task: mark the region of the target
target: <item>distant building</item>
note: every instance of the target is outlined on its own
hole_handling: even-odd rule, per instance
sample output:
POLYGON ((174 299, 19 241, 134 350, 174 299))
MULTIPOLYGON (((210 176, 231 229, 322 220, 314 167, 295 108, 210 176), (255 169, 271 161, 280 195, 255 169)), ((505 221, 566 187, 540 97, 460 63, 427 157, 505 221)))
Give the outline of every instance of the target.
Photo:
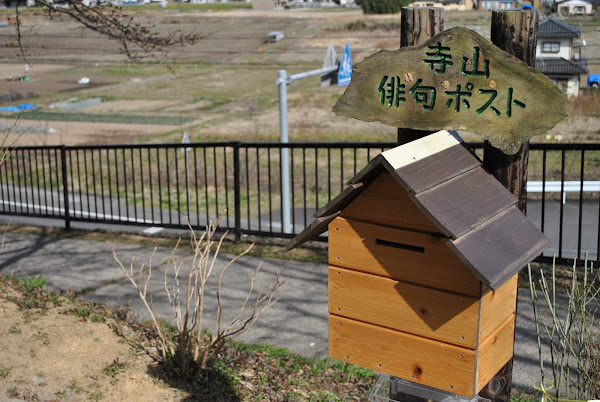
POLYGON ((418 0, 411 3, 411 6, 418 7, 441 7, 449 11, 464 11, 473 10, 474 6, 473 0, 418 0))
POLYGON ((563 22, 550 18, 538 22, 538 29, 535 68, 547 76, 558 85, 561 90, 570 96, 579 96, 580 74, 588 74, 587 60, 581 58, 580 46, 574 46, 573 40, 581 36, 580 30, 563 22))
POLYGON ((570 0, 566 1, 563 1, 557 4, 557 8, 559 15, 566 17, 573 15, 589 15, 593 14, 593 6, 591 2, 584 0, 570 0))
POLYGON ((518 10, 518 5, 516 0, 477 0, 477 8, 484 10, 518 10))
POLYGON ((283 8, 283 6, 287 3, 286 1, 278 0, 252 0, 252 7, 253 9, 262 10, 270 10, 283 8))

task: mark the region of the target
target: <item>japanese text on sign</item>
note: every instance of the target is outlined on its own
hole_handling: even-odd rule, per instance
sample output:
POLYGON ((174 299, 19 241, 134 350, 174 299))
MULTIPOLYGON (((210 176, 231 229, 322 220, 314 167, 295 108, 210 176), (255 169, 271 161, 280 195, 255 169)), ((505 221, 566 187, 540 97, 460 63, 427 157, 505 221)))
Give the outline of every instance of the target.
MULTIPOLYGON (((513 107, 525 108, 527 104, 517 99, 514 88, 510 87, 502 91, 501 98, 507 101, 500 103, 498 98, 499 92, 496 88, 480 87, 476 88, 474 83, 470 82, 456 84, 454 88, 450 88, 447 80, 441 88, 437 88, 422 79, 417 77, 416 81, 407 73, 410 82, 397 75, 383 75, 379 83, 377 90, 380 96, 380 102, 382 106, 400 108, 404 102, 411 101, 422 106, 423 110, 430 111, 435 109, 437 96, 443 97, 442 107, 453 110, 457 113, 473 109, 476 114, 481 114, 487 111, 497 116, 513 117, 513 107)), ((440 41, 426 47, 425 56, 422 60, 435 74, 444 75, 449 67, 455 66, 451 47, 442 45, 440 41)), ((472 61, 466 56, 462 57, 460 74, 464 77, 490 77, 490 61, 484 58, 480 64, 482 56, 480 47, 473 46, 472 61)))

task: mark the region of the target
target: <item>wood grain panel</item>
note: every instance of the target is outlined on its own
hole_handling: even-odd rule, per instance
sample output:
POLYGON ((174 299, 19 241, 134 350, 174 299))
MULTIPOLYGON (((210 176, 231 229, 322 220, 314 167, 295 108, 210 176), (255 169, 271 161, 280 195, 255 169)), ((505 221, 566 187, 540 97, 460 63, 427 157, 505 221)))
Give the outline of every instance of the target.
POLYGON ((491 290, 485 291, 481 300, 480 324, 479 333, 480 339, 485 339, 501 325, 509 316, 515 312, 516 308, 516 303, 518 283, 518 274, 512 277, 495 291, 491 290))
POLYGON ((516 203, 517 199, 500 184, 496 179, 479 167, 471 170, 455 178, 416 195, 416 198, 427 215, 450 237, 454 239, 458 238, 516 203))
POLYGON ((373 275, 331 266, 329 270, 328 292, 330 313, 413 334, 469 348, 476 350, 479 304, 477 299, 423 287, 373 275))
POLYGON ((397 169, 396 172, 413 193, 418 193, 426 190, 476 167, 481 165, 481 162, 468 151, 461 143, 450 148, 444 150, 438 153, 397 169))
POLYGON ((503 324, 498 328, 480 344, 477 357, 477 369, 476 392, 480 391, 496 374, 509 360, 513 355, 515 320, 515 315, 513 314, 505 320, 503 324))
POLYGON ((474 297, 480 297, 480 282, 455 255, 446 244, 448 238, 349 220, 339 217, 329 224, 329 263, 333 265, 387 277, 401 281, 413 283, 474 297), (424 252, 415 251, 393 247, 393 243, 422 248, 424 252))
POLYGON ((387 171, 382 173, 341 212, 343 217, 392 226, 414 229, 424 231, 442 233, 419 208, 415 203, 408 195, 407 191, 387 171))
POLYGON ((535 227, 515 205, 501 214, 459 239, 448 244, 455 252, 458 257, 469 266, 482 282, 494 289, 496 289, 541 253, 550 243, 546 236, 535 227))
POLYGON ((473 386, 475 373, 475 352, 467 349, 364 323, 337 316, 329 315, 329 356, 335 359, 357 365, 429 386, 466 396, 474 396, 473 386))

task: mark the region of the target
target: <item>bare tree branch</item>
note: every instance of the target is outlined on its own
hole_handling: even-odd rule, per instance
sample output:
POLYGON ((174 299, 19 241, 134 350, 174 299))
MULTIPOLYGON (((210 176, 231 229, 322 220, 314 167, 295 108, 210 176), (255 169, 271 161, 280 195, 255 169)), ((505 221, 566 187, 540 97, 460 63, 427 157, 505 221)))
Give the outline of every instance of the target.
MULTIPOLYGON (((104 1, 99 2, 96 6, 89 6, 78 0, 67 0, 59 5, 50 0, 36 0, 36 5, 42 7, 47 16, 51 18, 56 15, 63 15, 77 22, 86 28, 118 42, 123 53, 130 59, 140 58, 142 54, 151 54, 157 52, 165 52, 169 49, 195 44, 205 36, 194 32, 184 33, 178 30, 164 35, 154 30, 154 26, 148 26, 135 21, 134 17, 125 13, 123 9, 104 1)), ((15 26, 18 46, 24 61, 28 63, 25 53, 25 48, 22 42, 20 12, 17 0, 16 13, 16 22, 15 26)))

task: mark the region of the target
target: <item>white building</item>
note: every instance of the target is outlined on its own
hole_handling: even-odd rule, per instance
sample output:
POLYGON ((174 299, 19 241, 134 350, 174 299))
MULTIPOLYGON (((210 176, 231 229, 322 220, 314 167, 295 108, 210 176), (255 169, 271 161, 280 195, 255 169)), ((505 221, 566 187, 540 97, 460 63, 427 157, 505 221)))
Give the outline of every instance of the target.
POLYGON ((535 68, 543 73, 559 86, 559 88, 569 96, 579 96, 580 74, 587 74, 587 60, 581 58, 580 47, 573 44, 573 40, 581 36, 580 30, 565 23, 551 18, 539 22, 538 29, 535 68))
POLYGON ((572 15, 589 15, 593 14, 593 7, 591 2, 583 0, 567 0, 569 1, 564 1, 557 4, 558 13, 562 16, 566 17, 572 15))

